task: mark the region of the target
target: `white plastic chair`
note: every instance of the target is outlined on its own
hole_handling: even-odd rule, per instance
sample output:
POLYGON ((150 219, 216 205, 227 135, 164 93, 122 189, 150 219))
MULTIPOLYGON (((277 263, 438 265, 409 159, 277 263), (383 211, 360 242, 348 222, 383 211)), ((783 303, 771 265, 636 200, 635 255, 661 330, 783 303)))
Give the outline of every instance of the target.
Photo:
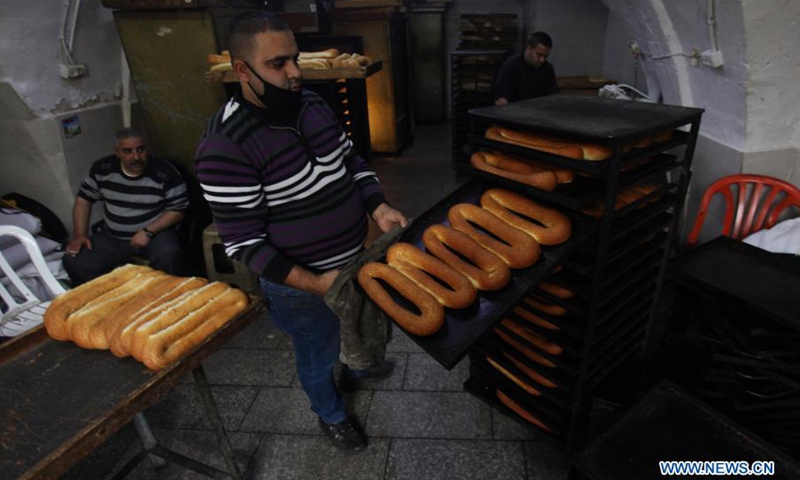
MULTIPOLYGON (((0 298, 5 306, 5 310, 0 321, 0 336, 9 337, 15 337, 43 323, 44 313, 51 302, 47 299, 39 299, 30 290, 11 267, 0 251, 0 267, 2 274, 16 290, 16 296, 0 281, 0 298)), ((11 225, 0 225, 0 236, 9 235, 17 238, 25 248, 31 261, 43 283, 50 292, 53 298, 66 291, 50 271, 33 236, 25 230, 19 227, 11 225)))

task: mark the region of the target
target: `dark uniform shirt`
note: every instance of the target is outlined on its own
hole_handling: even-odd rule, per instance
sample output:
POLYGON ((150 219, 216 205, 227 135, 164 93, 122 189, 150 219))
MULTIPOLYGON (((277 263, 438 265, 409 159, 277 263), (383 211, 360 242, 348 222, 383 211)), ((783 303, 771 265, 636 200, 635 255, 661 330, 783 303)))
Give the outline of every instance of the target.
POLYGON ((507 59, 500 68, 494 87, 493 93, 494 99, 505 98, 510 102, 529 99, 558 93, 558 87, 553 66, 549 62, 545 62, 537 69, 530 67, 524 60, 523 55, 519 54, 507 59))

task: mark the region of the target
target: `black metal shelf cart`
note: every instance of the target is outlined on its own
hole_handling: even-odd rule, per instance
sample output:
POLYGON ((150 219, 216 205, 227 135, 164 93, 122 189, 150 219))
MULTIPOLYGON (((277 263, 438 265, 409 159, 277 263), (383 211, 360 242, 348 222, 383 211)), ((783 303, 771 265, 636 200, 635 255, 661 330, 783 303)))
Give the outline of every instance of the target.
POLYGON ((469 164, 469 156, 454 157, 458 171, 481 178, 484 182, 511 189, 571 215, 581 215, 595 206, 594 231, 545 278, 547 282, 573 290, 574 296, 560 299, 542 288, 533 287, 521 302, 508 308, 505 326, 497 326, 483 337, 471 352, 471 368, 465 389, 530 428, 556 441, 570 453, 587 444, 590 401, 601 389, 642 360, 658 296, 677 233, 702 113, 701 109, 563 94, 516 103, 470 110, 469 152, 492 150, 577 170, 576 181, 547 192, 476 170, 469 164), (490 125, 604 145, 612 151, 610 158, 593 162, 576 160, 485 139, 483 134, 490 125), (614 207, 621 188, 644 183, 654 185, 650 193, 622 208, 614 207), (540 422, 535 424, 515 414, 497 399, 500 390, 540 422), (632 144, 667 131, 673 131, 671 139, 641 148, 632 148, 632 144), (500 372, 493 363, 539 390, 532 394, 500 372))

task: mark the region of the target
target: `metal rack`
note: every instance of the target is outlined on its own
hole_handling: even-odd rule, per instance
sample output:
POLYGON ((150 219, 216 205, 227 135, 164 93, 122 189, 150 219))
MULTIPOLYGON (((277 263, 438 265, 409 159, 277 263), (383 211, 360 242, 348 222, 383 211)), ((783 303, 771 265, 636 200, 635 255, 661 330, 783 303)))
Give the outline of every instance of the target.
POLYGON ((470 150, 496 150, 577 170, 576 181, 546 192, 476 170, 469 165, 468 157, 456 161, 457 170, 521 193, 575 216, 594 205, 606 213, 593 221, 597 229, 545 280, 575 292, 572 298, 560 299, 535 286, 525 300, 510 307, 504 316, 512 323, 541 338, 536 344, 500 324, 482 338, 471 353, 470 375, 465 389, 530 428, 555 440, 570 453, 583 446, 588 438, 590 400, 607 385, 642 359, 658 294, 676 235, 680 213, 688 184, 702 110, 575 95, 555 95, 499 107, 495 106, 470 110, 470 150), (574 160, 485 139, 482 132, 490 125, 559 136, 566 139, 608 145, 612 151, 610 159, 593 162, 574 160), (615 199, 621 188, 647 182, 658 186, 655 191, 615 211, 615 199), (499 389, 547 427, 533 425, 500 403, 496 394, 499 389), (671 140, 635 150, 628 146, 660 132, 677 129, 671 140), (487 358, 537 390, 538 396, 525 391, 488 362, 487 358), (525 374, 532 370, 536 378, 525 374), (678 146, 683 152, 672 152, 678 146))
POLYGON ((463 161, 464 157, 468 154, 466 150, 469 127, 469 120, 468 111, 474 108, 492 105, 493 101, 491 88, 500 66, 508 54, 508 50, 457 50, 451 54, 451 71, 452 147, 453 163, 463 161))

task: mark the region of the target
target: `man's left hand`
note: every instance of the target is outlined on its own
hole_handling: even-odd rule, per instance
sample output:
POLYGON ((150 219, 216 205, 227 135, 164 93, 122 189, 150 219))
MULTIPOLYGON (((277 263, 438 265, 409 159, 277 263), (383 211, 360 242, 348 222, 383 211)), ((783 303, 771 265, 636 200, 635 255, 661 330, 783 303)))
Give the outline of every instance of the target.
POLYGON ((373 212, 372 217, 379 227, 381 231, 385 233, 397 227, 405 227, 408 223, 407 218, 399 211, 391 207, 387 203, 383 203, 373 212))
POLYGON ((134 248, 144 248, 148 246, 151 239, 146 235, 144 231, 140 230, 131 238, 130 242, 130 246, 134 248))

